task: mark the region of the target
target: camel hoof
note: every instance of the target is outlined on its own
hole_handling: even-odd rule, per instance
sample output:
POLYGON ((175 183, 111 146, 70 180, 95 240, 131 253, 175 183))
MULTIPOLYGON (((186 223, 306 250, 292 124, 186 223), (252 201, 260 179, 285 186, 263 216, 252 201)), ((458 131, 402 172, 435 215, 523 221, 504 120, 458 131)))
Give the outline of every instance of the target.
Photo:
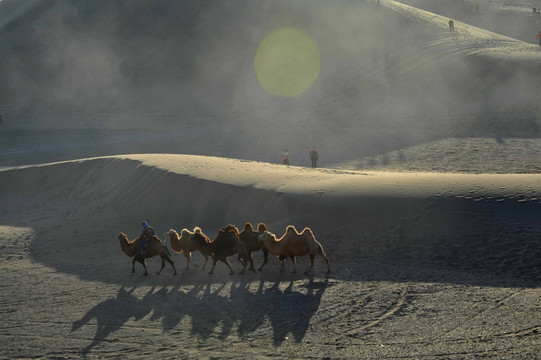
POLYGON ((244 274, 244 270, 242 271, 240 271, 239 274, 244 274))
POLYGON ((144 276, 148 276, 148 273, 144 273, 144 276))

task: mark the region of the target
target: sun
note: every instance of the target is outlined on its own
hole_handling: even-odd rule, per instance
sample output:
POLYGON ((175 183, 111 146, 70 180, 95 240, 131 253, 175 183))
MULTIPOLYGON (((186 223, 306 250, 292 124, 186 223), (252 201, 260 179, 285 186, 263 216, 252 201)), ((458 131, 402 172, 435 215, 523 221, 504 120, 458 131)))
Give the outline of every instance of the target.
POLYGON ((310 36, 295 28, 280 28, 268 34, 260 44, 255 57, 254 64, 255 71, 260 83, 269 93, 280 96, 287 97, 294 97, 300 95, 310 87, 318 77, 320 70, 320 54, 316 43, 310 36))

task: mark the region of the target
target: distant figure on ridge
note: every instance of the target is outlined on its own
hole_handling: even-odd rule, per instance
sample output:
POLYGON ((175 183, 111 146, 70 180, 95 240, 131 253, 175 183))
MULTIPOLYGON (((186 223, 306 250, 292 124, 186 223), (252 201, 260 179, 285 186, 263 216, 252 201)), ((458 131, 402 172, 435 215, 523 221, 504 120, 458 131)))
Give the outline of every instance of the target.
POLYGON ((283 153, 282 154, 284 165, 289 165, 289 153, 287 149, 284 149, 283 153))
POLYGON ((454 22, 452 19, 451 20, 450 19, 448 23, 449 25, 450 34, 451 32, 452 34, 455 33, 454 22))
POLYGON ((312 165, 312 168, 316 168, 317 167, 318 153, 316 149, 316 146, 313 146, 313 148, 310 152, 310 156, 312 165))
POLYGON ((539 41, 539 46, 541 46, 541 31, 539 31, 536 36, 536 39, 540 40, 539 41))
POLYGON ((141 241, 140 242, 140 248, 141 254, 145 254, 148 246, 148 244, 151 238, 156 235, 154 229, 146 222, 142 222, 143 230, 140 236, 141 241))

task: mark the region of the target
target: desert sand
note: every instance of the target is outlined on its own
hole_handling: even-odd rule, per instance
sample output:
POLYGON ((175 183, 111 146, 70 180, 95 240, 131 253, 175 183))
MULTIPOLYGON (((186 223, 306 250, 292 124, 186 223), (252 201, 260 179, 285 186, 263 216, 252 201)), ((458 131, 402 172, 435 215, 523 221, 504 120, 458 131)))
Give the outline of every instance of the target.
MULTIPOLYGON (((54 83, 55 87, 41 88, 35 78, 0 93, 22 102, 1 108, 5 117, 0 137, 0 358, 256 359, 285 358, 332 359, 540 359, 541 347, 539 301, 541 294, 541 207, 540 144, 537 99, 538 81, 523 70, 538 69, 541 58, 537 44, 494 32, 506 23, 491 24, 490 31, 475 24, 473 15, 455 19, 456 35, 449 34, 447 12, 440 15, 411 6, 426 6, 426 1, 341 2, 336 8, 320 1, 314 12, 302 2, 250 6, 270 12, 273 26, 283 25, 298 11, 318 25, 327 16, 350 14, 355 21, 366 11, 383 27, 405 26, 406 32, 389 38, 392 48, 418 33, 413 41, 393 50, 396 56, 380 67, 380 36, 372 46, 376 61, 349 44, 355 62, 327 61, 323 45, 321 79, 299 98, 262 101, 265 95, 247 86, 254 98, 252 105, 235 91, 237 110, 201 119, 181 114, 182 124, 171 125, 171 116, 160 101, 153 102, 161 113, 92 114, 71 111, 72 101, 90 97, 85 84, 54 83), (163 240, 166 230, 200 227, 212 239, 223 225, 265 222, 271 232, 281 237, 287 225, 310 227, 330 258, 332 271, 329 275, 320 257, 311 273, 303 274, 308 258, 297 258, 297 274, 287 260, 283 274, 273 256, 262 271, 231 275, 224 264, 218 264, 213 275, 187 266, 183 254, 172 253, 178 275, 167 265, 159 276, 160 259, 148 259, 149 275, 145 277, 140 263, 131 274, 131 260, 121 251, 116 234, 124 231, 131 240, 140 234, 142 221, 149 221, 163 240), (309 168, 308 152, 315 143, 320 150, 319 168, 309 168), (50 101, 45 93, 68 107, 62 112, 37 107, 50 101), (292 154, 292 166, 280 164, 281 148, 287 146, 292 154), (20 104, 35 100, 35 110, 20 104), (443 80, 450 81, 449 88, 440 87, 443 80)), ((41 29, 42 38, 32 39, 34 47, 16 46, 25 33, 17 27, 33 22, 38 13, 55 14, 70 3, 35 1, 40 7, 13 21, 0 18, 0 47, 17 60, 17 50, 33 59, 47 53, 37 45, 53 41, 58 33, 41 29)), ((181 2, 205 15, 197 20, 206 25, 228 13, 232 3, 181 2)), ((209 96, 202 84, 221 87, 205 77, 190 84, 197 98, 209 96)), ((157 88, 151 84, 129 94, 135 104, 157 88)), ((116 65, 114 54, 103 51, 91 59, 116 65)), ((86 26, 72 11, 63 26, 86 26)), ((103 97, 111 96, 111 84, 98 78, 90 86, 105 86, 103 97)), ((122 18, 106 17, 95 16, 88 28, 122 18)), ((202 48, 197 58, 206 65, 212 51, 202 48)), ((522 4, 501 10, 527 15, 522 4)), ((95 5, 82 1, 81 20, 95 5)), ((206 102, 219 111, 223 97, 206 102)), ((142 2, 130 10, 153 12, 142 2)), ((322 44, 331 28, 322 28, 318 38, 322 44)), ((17 62, 1 59, 2 72, 17 62)), ((232 267, 238 274, 242 265, 231 256, 232 267)), ((202 265, 203 257, 196 251, 192 261, 202 265)), ((263 254, 254 255, 256 268, 263 262, 263 254)), ((371 36, 352 30, 355 38, 367 39, 371 36)), ((82 42, 106 47, 104 42, 82 42)), ((237 75, 235 66, 224 71, 237 75)))
MULTIPOLYGON (((541 184, 538 174, 468 174, 361 171, 307 168, 221 158, 170 154, 153 154, 92 158, 1 170, 2 220, 2 336, 4 344, 1 357, 114 357, 259 358, 282 357, 315 358, 441 357, 454 358, 476 357, 535 358, 539 350, 539 320, 536 309, 540 282, 538 209, 541 184), (218 264, 214 276, 196 269, 185 270, 185 257, 173 254, 179 273, 176 277, 168 265, 158 277, 159 259, 149 260, 150 276, 142 277, 143 269, 136 263, 136 273, 131 275, 131 260, 122 253, 115 235, 122 230, 131 238, 138 236, 140 219, 147 219, 160 232, 199 225, 211 237, 225 224, 264 221, 272 232, 281 235, 287 225, 310 226, 330 258, 333 271, 329 276, 321 258, 310 275, 290 274, 291 263, 282 275, 274 258, 262 272, 230 276, 224 264, 218 264)), ((308 265, 308 259, 298 259, 299 270, 308 265)), ((203 257, 195 252, 193 259, 201 265, 203 257)), ((262 262, 262 255, 256 253, 256 267, 262 262)), ((236 272, 242 268, 238 262, 231 261, 236 272)))

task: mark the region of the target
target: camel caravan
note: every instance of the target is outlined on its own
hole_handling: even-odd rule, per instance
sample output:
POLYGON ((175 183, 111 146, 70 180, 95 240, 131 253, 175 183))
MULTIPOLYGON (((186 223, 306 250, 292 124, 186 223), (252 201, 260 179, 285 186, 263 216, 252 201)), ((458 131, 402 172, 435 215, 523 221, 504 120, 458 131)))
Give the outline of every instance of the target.
MULTIPOLYGON (((310 260, 310 266, 303 274, 307 274, 313 267, 316 256, 320 256, 327 266, 327 273, 331 272, 329 261, 322 246, 316 239, 311 229, 306 227, 300 234, 292 224, 288 226, 283 236, 278 238, 270 232, 264 223, 259 223, 255 231, 251 223, 247 222, 241 232, 235 225, 229 225, 219 230, 217 235, 212 240, 204 234, 200 227, 195 227, 193 231, 183 228, 179 234, 176 230, 171 229, 165 233, 164 237, 169 239, 170 248, 177 254, 183 253, 187 261, 186 270, 192 265, 198 267, 192 260, 192 252, 200 251, 205 260, 201 270, 205 270, 208 260, 212 258, 212 266, 208 274, 212 274, 218 261, 225 263, 231 274, 235 274, 227 257, 235 255, 243 267, 239 274, 244 274, 249 262, 249 270, 256 272, 254 264, 253 253, 260 250, 263 252, 263 264, 257 269, 261 271, 268 260, 269 253, 279 259, 280 272, 284 272, 284 261, 290 258, 293 264, 293 273, 296 273, 296 256, 308 256, 310 260)), ((166 261, 173 267, 174 275, 177 274, 171 254, 163 241, 155 235, 154 231, 147 223, 143 223, 143 234, 130 242, 126 234, 120 233, 118 237, 122 251, 132 259, 132 273, 135 272, 135 263, 139 261, 143 266, 145 271, 144 275, 148 274, 147 270, 146 259, 159 255, 162 261, 161 268, 156 274, 160 274, 164 267, 166 261)))

